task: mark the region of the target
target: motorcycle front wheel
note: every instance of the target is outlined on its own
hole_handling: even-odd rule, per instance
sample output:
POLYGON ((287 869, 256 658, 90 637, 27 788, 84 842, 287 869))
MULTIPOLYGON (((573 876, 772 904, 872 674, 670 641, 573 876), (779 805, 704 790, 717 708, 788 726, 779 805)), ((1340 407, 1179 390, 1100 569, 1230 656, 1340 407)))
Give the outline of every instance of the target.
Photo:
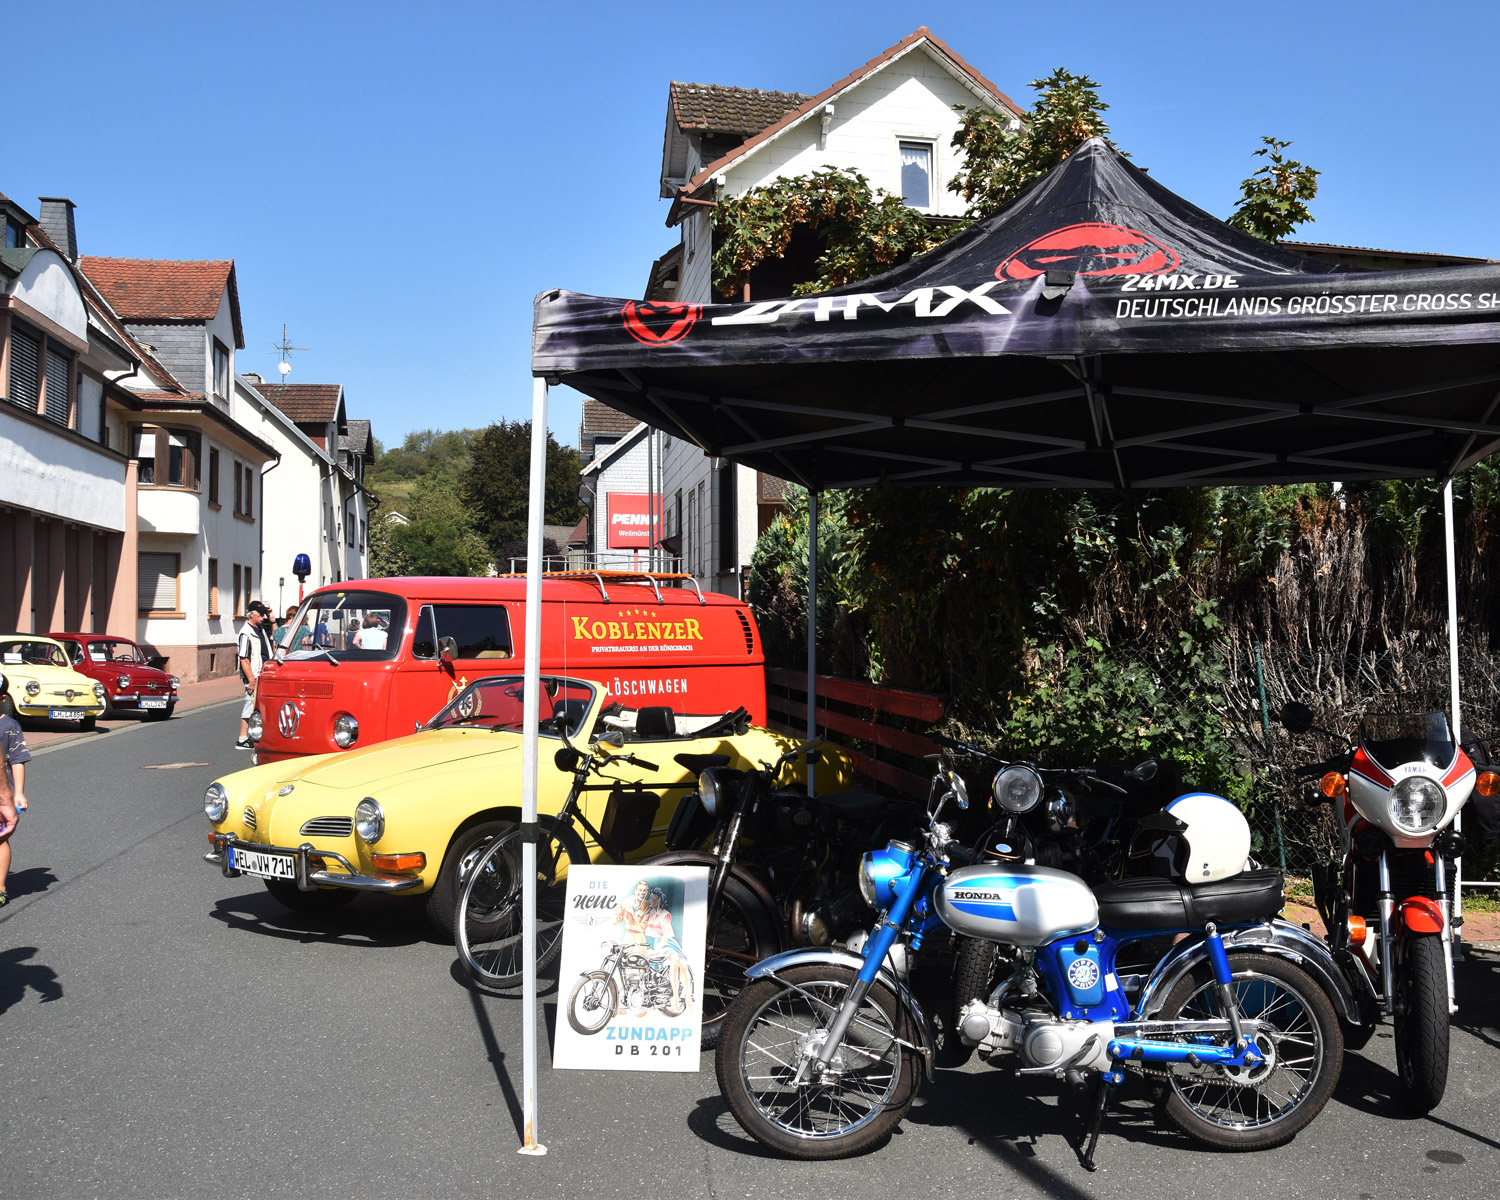
MULTIPOLYGON (((456 944, 466 971, 477 982, 488 988, 506 989, 518 986, 523 980, 522 898, 522 844, 520 828, 514 827, 495 837, 483 856, 466 875, 455 915, 456 944)), ((560 954, 567 876, 572 865, 587 865, 590 861, 579 837, 569 828, 542 821, 543 836, 536 848, 536 960, 539 973, 551 965, 560 954)))
MULTIPOLYGON (((1245 1032, 1267 1059, 1260 1067, 1234 1069, 1226 1076, 1208 1068, 1168 1068, 1164 1113, 1181 1131, 1218 1148, 1232 1150, 1264 1149, 1285 1143, 1313 1120, 1324 1107, 1339 1077, 1344 1050, 1338 1017, 1324 991, 1311 977, 1287 962, 1251 953, 1229 953, 1232 987, 1245 1032)), ((1208 964, 1202 964, 1173 987, 1156 1019, 1168 1021, 1222 1020, 1224 1016, 1218 987, 1208 964)), ((1215 1034, 1214 1041, 1227 1044, 1231 1035, 1215 1034)))
POLYGON ((879 983, 867 994, 826 1072, 817 1075, 803 1067, 814 1056, 857 974, 850 968, 832 964, 808 964, 753 981, 742 990, 726 1016, 716 1056, 716 1072, 721 1092, 737 1122, 757 1141, 788 1156, 806 1160, 835 1159, 862 1152, 886 1140, 904 1116, 915 1095, 919 1077, 915 1030, 895 995, 879 983))
POLYGON ((1394 1020, 1394 1040, 1403 1101, 1416 1112, 1426 1113, 1437 1107, 1445 1094, 1448 1072, 1450 1034, 1446 967, 1440 934, 1407 934, 1397 980, 1398 1007, 1394 1020))
POLYGON ((582 977, 575 985, 568 1000, 567 1015, 570 1026, 581 1035, 593 1035, 603 1029, 618 1011, 618 990, 612 975, 604 972, 592 972, 582 977))

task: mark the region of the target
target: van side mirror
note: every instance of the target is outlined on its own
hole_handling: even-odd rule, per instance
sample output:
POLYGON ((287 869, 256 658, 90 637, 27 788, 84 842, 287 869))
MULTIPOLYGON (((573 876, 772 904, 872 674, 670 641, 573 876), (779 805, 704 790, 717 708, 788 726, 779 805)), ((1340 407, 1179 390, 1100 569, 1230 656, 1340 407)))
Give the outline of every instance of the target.
POLYGON ((445 663, 452 663, 457 657, 457 644, 455 639, 449 635, 438 638, 438 654, 441 661, 445 663))
POLYGON ((1315 720, 1313 712, 1304 704, 1292 700, 1284 705, 1278 715, 1279 722, 1292 733, 1299 735, 1305 733, 1313 727, 1315 720))

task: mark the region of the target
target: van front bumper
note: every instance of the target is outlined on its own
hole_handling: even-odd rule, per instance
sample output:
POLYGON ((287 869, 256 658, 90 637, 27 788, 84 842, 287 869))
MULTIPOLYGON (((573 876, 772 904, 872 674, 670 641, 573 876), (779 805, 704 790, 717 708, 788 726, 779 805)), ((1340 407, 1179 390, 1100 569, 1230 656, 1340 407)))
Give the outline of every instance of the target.
MULTIPOLYGON (((218 866, 227 878, 236 878, 248 873, 231 866, 228 850, 232 847, 254 853, 278 856, 291 856, 294 874, 290 880, 302 891, 313 891, 320 887, 334 887, 364 892, 399 893, 418 887, 422 881, 416 876, 359 873, 340 853, 318 850, 306 843, 294 848, 243 841, 233 834, 209 834, 212 850, 203 857, 205 861, 218 866), (347 873, 328 871, 325 859, 341 863, 347 873)), ((249 872, 257 877, 272 878, 277 876, 263 876, 256 872, 249 872)))

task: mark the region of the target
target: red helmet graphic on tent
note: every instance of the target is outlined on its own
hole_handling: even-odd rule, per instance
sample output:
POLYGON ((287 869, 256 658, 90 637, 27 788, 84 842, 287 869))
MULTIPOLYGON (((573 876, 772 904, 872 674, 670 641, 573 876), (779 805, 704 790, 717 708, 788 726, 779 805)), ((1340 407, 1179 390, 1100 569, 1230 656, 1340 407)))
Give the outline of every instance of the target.
POLYGON ((656 301, 627 301, 622 310, 624 327, 633 338, 646 345, 664 345, 679 341, 691 331, 701 314, 701 305, 678 302, 656 301))
POLYGON ((1064 270, 1091 276, 1147 275, 1175 270, 1181 262, 1178 254, 1155 238, 1124 226, 1104 223, 1080 223, 1055 230, 1036 239, 1012 253, 996 269, 996 278, 1005 281, 1031 280, 1051 269, 1064 270))

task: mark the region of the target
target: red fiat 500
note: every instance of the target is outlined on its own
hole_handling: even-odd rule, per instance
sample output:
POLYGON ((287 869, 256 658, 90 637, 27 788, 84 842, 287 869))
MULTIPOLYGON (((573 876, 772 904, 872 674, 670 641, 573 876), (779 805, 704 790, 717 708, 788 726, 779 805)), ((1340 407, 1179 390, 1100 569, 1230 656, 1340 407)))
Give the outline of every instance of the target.
POLYGON ((74 670, 104 684, 108 706, 105 716, 122 711, 139 711, 153 719, 167 719, 173 714, 179 695, 179 678, 150 664, 149 656, 132 640, 112 635, 69 633, 52 633, 47 635, 64 645, 74 670))

